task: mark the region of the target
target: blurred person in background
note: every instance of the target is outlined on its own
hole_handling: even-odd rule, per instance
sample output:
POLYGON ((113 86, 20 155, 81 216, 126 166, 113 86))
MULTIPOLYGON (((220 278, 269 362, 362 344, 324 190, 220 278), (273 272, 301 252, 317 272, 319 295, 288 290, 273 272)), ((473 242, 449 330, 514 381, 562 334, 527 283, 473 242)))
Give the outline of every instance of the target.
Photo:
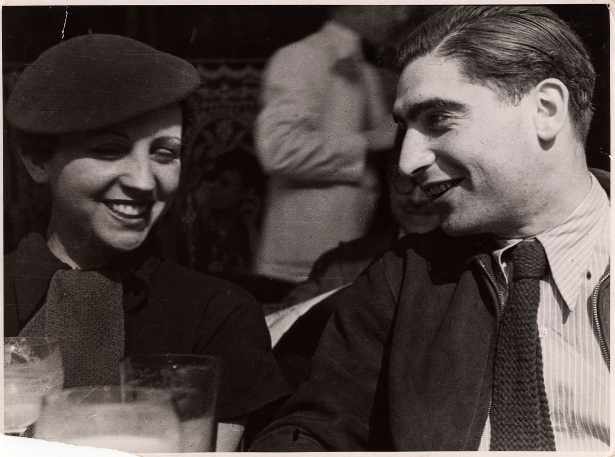
POLYGON ((391 221, 385 229, 348 242, 340 242, 337 247, 321 255, 315 263, 308 279, 295 287, 283 300, 282 306, 287 307, 353 282, 372 260, 382 253, 399 238, 412 233, 426 233, 438 227, 439 221, 431 200, 410 177, 400 175, 398 169, 399 152, 390 154, 387 170, 388 197, 391 221))
POLYGON ((372 221, 380 190, 380 183, 375 169, 370 163, 370 155, 377 156, 393 147, 395 128, 391 115, 391 106, 387 106, 379 77, 375 69, 365 61, 363 44, 368 40, 373 46, 386 41, 408 17, 410 6, 372 6, 331 6, 329 19, 320 30, 304 39, 281 49, 271 59, 265 72, 262 93, 263 108, 257 119, 256 130, 257 153, 264 171, 270 176, 261 241, 256 260, 256 273, 297 283, 306 279, 316 259, 341 241, 348 241, 366 234, 372 221))
POLYGON ((265 180, 257 159, 248 151, 239 147, 226 152, 215 158, 213 168, 207 171, 194 194, 193 201, 196 212, 194 224, 196 224, 195 235, 201 238, 194 253, 194 269, 210 274, 224 274, 243 275, 252 273, 253 260, 259 236, 259 227, 265 180))
POLYGON ((436 229, 439 225, 439 219, 431 200, 410 177, 401 175, 398 170, 399 151, 389 159, 387 177, 390 205, 393 220, 389 227, 376 233, 347 242, 342 242, 338 247, 323 254, 316 262, 308 280, 298 285, 285 298, 278 313, 284 319, 278 321, 275 315, 268 315, 268 306, 263 307, 268 321, 276 323, 269 326, 274 343, 273 353, 288 383, 295 389, 309 377, 311 369, 310 362, 316 350, 318 342, 328 320, 333 313, 338 302, 331 300, 323 300, 307 308, 300 304, 309 299, 352 283, 371 262, 377 258, 401 237, 412 234, 423 234, 436 229), (293 309, 285 309, 296 304, 293 309), (293 321, 289 327, 289 319, 293 321))

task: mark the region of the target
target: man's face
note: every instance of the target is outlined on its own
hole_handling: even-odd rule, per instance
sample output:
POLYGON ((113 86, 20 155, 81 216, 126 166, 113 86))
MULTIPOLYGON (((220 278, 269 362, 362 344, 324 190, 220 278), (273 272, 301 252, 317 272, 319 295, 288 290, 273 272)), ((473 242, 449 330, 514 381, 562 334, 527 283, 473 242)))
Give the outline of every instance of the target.
POLYGON ((420 187, 430 195, 441 220, 443 230, 452 235, 491 233, 504 237, 515 237, 524 232, 523 228, 540 212, 543 202, 539 191, 540 171, 536 157, 537 141, 534 127, 531 97, 524 97, 516 106, 500 100, 495 92, 482 85, 470 83, 460 72, 458 62, 453 59, 428 55, 416 59, 405 68, 400 79, 394 113, 399 122, 406 128, 399 165, 400 173, 414 176, 420 187))

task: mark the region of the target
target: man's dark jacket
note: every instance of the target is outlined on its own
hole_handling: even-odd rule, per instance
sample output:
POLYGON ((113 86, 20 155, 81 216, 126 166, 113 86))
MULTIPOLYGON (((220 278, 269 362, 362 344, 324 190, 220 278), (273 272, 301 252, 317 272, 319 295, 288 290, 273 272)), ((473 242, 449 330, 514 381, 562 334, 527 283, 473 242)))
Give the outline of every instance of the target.
MULTIPOLYGON (((328 323, 313 360, 311 377, 284 406, 277 418, 257 439, 250 451, 388 451, 448 451, 477 450, 487 417, 491 394, 499 309, 490 254, 493 248, 484 236, 450 238, 438 230, 426 235, 410 235, 404 238, 363 273, 354 284, 329 298, 336 301, 336 312, 328 323)), ((594 305, 588 312, 588 319, 596 318, 600 323, 596 338, 604 340, 603 355, 607 364, 609 356, 609 278, 608 267, 592 298, 594 305)), ((608 193, 608 178, 595 173, 608 193)))

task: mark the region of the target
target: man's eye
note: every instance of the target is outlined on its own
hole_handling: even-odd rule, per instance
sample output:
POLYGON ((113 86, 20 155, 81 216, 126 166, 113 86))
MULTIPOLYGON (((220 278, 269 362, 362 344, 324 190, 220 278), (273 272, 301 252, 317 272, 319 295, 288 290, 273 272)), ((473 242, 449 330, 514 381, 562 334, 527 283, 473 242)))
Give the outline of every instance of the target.
POLYGON ((448 114, 444 113, 440 113, 436 112, 437 113, 431 113, 427 118, 427 126, 429 130, 440 132, 448 130, 452 119, 448 114))

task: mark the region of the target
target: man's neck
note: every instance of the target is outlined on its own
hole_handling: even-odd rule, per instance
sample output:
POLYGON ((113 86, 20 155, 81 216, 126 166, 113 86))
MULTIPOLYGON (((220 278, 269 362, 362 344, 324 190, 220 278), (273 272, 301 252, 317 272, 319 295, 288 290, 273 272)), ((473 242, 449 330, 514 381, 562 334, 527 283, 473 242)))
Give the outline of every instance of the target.
POLYGON ((580 173, 566 176, 562 175, 558 176, 559 186, 553 186, 548 196, 543 195, 541 206, 536 207, 534 214, 529 214, 526 222, 522 221, 516 228, 511 224, 501 230, 492 233, 497 237, 507 239, 523 239, 533 237, 561 224, 580 205, 590 192, 591 186, 591 176, 587 168, 580 168, 580 173))

